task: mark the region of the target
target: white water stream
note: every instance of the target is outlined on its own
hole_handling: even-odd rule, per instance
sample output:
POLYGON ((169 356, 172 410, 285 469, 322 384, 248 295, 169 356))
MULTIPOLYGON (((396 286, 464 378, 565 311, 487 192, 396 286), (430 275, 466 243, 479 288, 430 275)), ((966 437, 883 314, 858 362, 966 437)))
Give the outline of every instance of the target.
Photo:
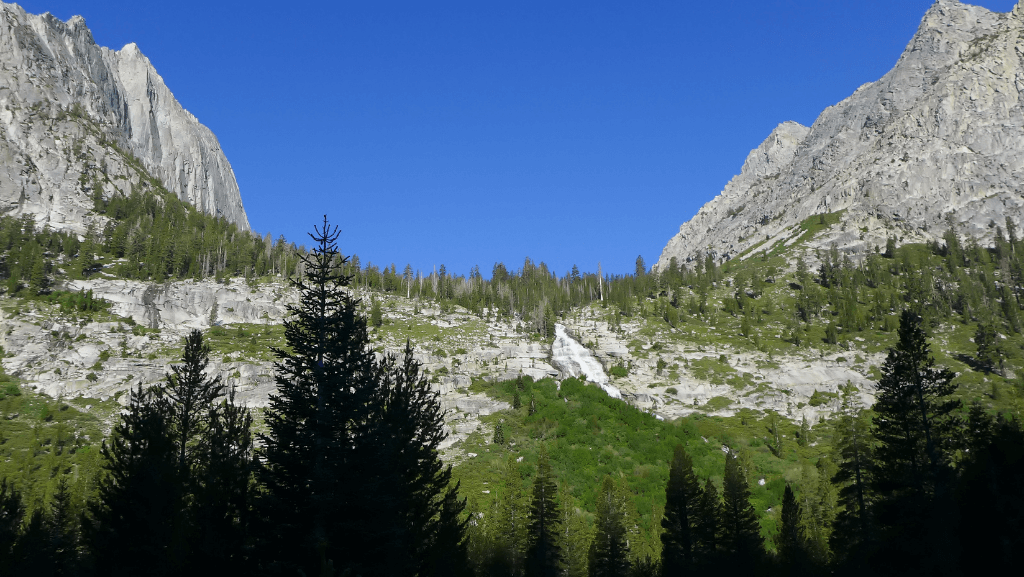
POLYGON ((563 325, 555 324, 555 339, 552 345, 552 363, 563 372, 565 376, 581 377, 600 386, 609 396, 618 399, 623 398, 619 389, 609 384, 609 380, 600 362, 593 356, 589 350, 567 334, 563 325))

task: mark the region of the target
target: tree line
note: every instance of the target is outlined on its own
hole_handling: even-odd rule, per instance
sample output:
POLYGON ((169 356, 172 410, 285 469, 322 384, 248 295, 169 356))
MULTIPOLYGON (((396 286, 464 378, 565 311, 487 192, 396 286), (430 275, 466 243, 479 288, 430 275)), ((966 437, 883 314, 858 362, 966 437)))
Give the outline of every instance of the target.
POLYGON ((295 280, 301 297, 285 326, 286 346, 277 351, 277 389, 265 414, 266 432, 254 433, 251 414, 205 372, 209 352, 199 331, 187 337, 182 359, 161 386, 136 390, 102 450, 104 464, 96 499, 74 503, 62 478, 46 507, 27 514, 15 487, 0 482, 0 572, 7 574, 173 575, 188 572, 327 575, 680 575, 703 569, 733 574, 782 573, 961 574, 978 570, 1003 571, 1020 565, 1024 544, 1024 435, 1017 420, 990 416, 974 405, 963 419, 950 372, 934 365, 921 316, 907 309, 900 318, 897 344, 888 353, 872 411, 859 407, 851 390, 844 398, 835 445, 839 457, 833 479, 840 487, 840 507, 826 548, 817 545, 807 529, 799 496, 788 487, 782 503, 782 528, 770 549, 761 535, 742 458, 727 454, 722 487, 697 479, 684 446, 676 448, 669 471, 659 559, 630 555, 631 525, 621 489, 611 477, 601 483, 593 533, 564 503, 544 455, 526 508, 514 460, 507 464, 504 488, 487 515, 469 517, 450 469, 437 456, 445 425, 437 395, 421 375, 409 346, 400 358, 375 356, 336 241, 339 235, 325 223, 313 233, 314 249, 302 257, 304 274, 295 280))

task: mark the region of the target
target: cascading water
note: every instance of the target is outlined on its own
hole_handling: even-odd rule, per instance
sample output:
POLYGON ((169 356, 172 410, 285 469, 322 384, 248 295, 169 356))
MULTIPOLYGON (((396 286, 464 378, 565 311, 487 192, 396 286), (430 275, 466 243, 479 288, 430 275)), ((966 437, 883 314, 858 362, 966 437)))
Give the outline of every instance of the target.
POLYGON ((581 377, 600 386, 609 396, 618 399, 622 398, 621 392, 615 387, 609 384, 609 380, 600 362, 591 354, 589 350, 567 334, 563 325, 555 324, 555 339, 552 345, 552 364, 560 370, 565 376, 581 377))

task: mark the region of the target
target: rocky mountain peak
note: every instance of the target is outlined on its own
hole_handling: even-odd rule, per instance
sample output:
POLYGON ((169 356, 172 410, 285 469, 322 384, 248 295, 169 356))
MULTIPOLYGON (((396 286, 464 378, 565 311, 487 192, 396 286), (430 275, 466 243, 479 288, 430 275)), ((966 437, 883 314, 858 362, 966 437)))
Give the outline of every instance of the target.
POLYGON ((731 259, 756 246, 756 253, 796 241, 802 221, 816 214, 844 211, 843 223, 818 240, 822 247, 833 243, 849 253, 864 252, 894 236, 901 242, 922 241, 940 237, 950 219, 961 233, 990 239, 1007 217, 1019 224, 1024 218, 1024 199, 1018 186, 1024 176, 1024 36, 1021 32, 1022 4, 1006 15, 953 0, 937 0, 924 16, 920 26, 893 69, 879 80, 864 85, 843 101, 824 110, 809 129, 792 122, 781 125, 747 158, 742 170, 669 241, 657 263, 664 268, 672 257, 684 262, 704 252, 731 259))
POLYGON ((116 51, 97 45, 81 15, 64 22, 50 14, 32 15, 16 4, 0 3, 0 214, 32 214, 40 224, 84 232, 89 223, 93 195, 130 194, 152 176, 177 197, 208 213, 223 216, 248 231, 249 226, 233 171, 213 133, 181 106, 149 60, 133 42, 116 51))

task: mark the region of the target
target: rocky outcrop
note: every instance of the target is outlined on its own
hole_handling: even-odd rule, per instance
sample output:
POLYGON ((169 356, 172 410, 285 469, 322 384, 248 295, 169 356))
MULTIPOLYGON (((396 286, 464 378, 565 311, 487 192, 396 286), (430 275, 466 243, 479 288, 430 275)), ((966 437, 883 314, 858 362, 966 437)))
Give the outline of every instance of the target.
POLYGON ((0 2, 0 214, 31 214, 41 224, 84 232, 90 221, 93 194, 125 194, 145 184, 151 176, 183 200, 208 213, 223 216, 248 231, 249 227, 233 172, 214 134, 180 105, 150 62, 133 43, 117 51, 98 46, 80 15, 63 22, 51 15, 28 15, 19 5, 0 2))
POLYGON ((758 252, 796 239, 800 222, 814 215, 844 211, 843 224, 817 241, 821 247, 834 243, 851 253, 867 251, 894 235, 901 242, 929 240, 940 236, 951 221, 961 234, 989 239, 1008 216, 1018 226, 1024 218, 1024 197, 1020 189, 1024 168, 1024 5, 1004 15, 952 0, 937 0, 925 15, 918 30, 894 68, 880 80, 862 86, 850 97, 824 111, 810 128, 789 122, 781 125, 747 158, 742 170, 715 199, 708 203, 668 242, 657 264, 663 271, 673 256, 682 263, 703 252, 728 259, 756 246, 758 252))

